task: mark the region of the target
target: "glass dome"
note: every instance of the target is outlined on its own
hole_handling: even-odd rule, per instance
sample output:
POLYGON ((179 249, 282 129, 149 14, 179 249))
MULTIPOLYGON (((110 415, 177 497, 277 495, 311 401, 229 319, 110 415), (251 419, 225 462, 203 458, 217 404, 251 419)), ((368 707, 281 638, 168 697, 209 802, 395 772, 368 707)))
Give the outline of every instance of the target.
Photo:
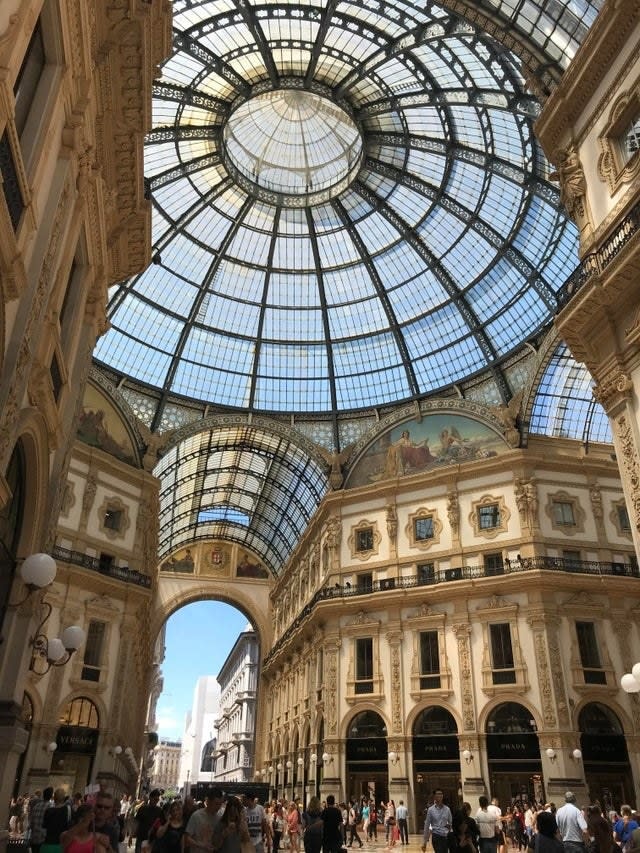
MULTIPOLYGON (((171 400, 196 400, 214 408, 297 415, 356 412, 425 397, 479 374, 497 377, 506 361, 552 320, 558 288, 577 263, 577 232, 566 216, 532 128, 540 106, 524 85, 521 59, 471 23, 433 2, 368 2, 245 4, 227 0, 174 0, 174 52, 154 86, 154 128, 146 138, 145 167, 153 209, 154 263, 144 272, 110 289, 110 330, 97 344, 96 359, 130 385, 149 390, 157 408, 151 424, 156 428, 171 400)), ((543 57, 547 73, 561 74, 594 19, 599 2, 529 3, 525 14, 506 2, 476 2, 474 21, 500 18, 512 44, 520 38, 523 55, 543 57)))

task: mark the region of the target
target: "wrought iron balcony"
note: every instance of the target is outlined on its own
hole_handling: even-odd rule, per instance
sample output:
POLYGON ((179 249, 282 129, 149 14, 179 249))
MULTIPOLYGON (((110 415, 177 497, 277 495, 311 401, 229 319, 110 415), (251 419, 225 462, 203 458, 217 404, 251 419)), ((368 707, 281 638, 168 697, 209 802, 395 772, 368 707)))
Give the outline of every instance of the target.
POLYGON ((113 579, 119 580, 147 588, 151 588, 151 578, 134 569, 127 567, 121 567, 109 564, 97 557, 93 557, 86 554, 55 545, 52 550, 51 554, 54 559, 93 571, 113 579))

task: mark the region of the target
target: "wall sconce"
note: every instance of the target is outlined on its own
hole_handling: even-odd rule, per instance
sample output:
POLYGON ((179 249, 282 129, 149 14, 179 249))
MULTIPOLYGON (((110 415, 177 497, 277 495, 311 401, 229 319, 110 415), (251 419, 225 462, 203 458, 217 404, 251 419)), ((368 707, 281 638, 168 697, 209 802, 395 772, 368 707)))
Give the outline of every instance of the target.
POLYGON ((473 761, 473 755, 471 751, 465 748, 462 752, 462 756, 466 763, 469 764, 473 761))
POLYGON ((56 742, 51 742, 43 746, 44 750, 50 753, 52 753, 56 751, 58 747, 56 742))
POLYGON ((571 756, 574 760, 578 761, 582 759, 582 753, 580 749, 576 748, 572 751, 571 756))
POLYGON ((109 750, 110 754, 114 756, 115 757, 119 756, 123 751, 122 747, 118 745, 116 745, 111 749, 109 750))
POLYGON ((626 673, 621 677, 620 684, 623 690, 628 693, 635 693, 640 692, 640 662, 636 662, 629 673, 626 673))
POLYGON ((42 631, 52 612, 52 605, 48 602, 42 602, 42 609, 46 611, 44 617, 36 628, 36 634, 29 640, 33 650, 29 668, 37 675, 41 676, 45 674, 54 666, 64 666, 71 658, 74 652, 84 643, 85 635, 83 629, 78 626, 69 626, 62 632, 62 637, 49 640, 42 631), (47 662, 46 669, 37 669, 38 663, 42 660, 47 662))
POLYGON ((555 762, 557 758, 556 752, 553 748, 549 747, 550 748, 547 748, 545 752, 547 757, 548 757, 551 762, 555 762))
POLYGON ((279 772, 282 771, 283 767, 282 763, 280 762, 279 762, 276 767, 276 768, 279 772))
POLYGON ((268 772, 270 775, 273 774, 273 769, 274 771, 273 765, 270 765, 268 768, 268 772))
POLYGON ((316 764, 318 759, 318 757, 316 753, 311 753, 310 757, 309 759, 311 764, 316 764))
POLYGON ((322 759, 323 763, 327 764, 332 762, 333 760, 333 756, 326 752, 324 752, 322 756, 322 759))
POLYGON ((43 553, 36 553, 25 558, 20 567, 20 575, 23 582, 26 586, 26 594, 19 602, 9 604, 13 607, 19 607, 35 592, 51 585, 56 577, 57 567, 55 560, 50 555, 43 553))
POLYGON ((291 770, 293 766, 293 765, 290 759, 286 762, 286 766, 287 770, 291 770))
POLYGON ((390 751, 388 754, 388 758, 389 762, 395 765, 399 762, 399 757, 398 753, 394 751, 390 751))
POLYGON ((300 755, 297 760, 297 764, 299 768, 303 767, 304 763, 304 761, 302 757, 300 755))

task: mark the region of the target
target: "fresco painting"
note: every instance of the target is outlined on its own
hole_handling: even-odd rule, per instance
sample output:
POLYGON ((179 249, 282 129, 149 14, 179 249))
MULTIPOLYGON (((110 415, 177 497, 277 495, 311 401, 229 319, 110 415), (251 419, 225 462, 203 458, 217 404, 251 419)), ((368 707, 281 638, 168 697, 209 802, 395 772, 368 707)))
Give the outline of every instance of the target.
POLYGON ((84 443, 102 450, 129 464, 136 464, 136 456, 132 442, 121 416, 113 405, 95 386, 88 384, 85 391, 83 402, 83 410, 80 416, 77 431, 77 437, 84 443))
POLYGON ((165 561, 160 566, 161 571, 178 573, 193 574, 195 569, 195 562, 190 548, 178 552, 165 561))
POLYGON ((392 428, 377 439, 365 452, 355 466, 348 480, 347 487, 355 487, 365 485, 386 479, 405 476, 451 465, 490 458, 510 449, 502 436, 487 425, 466 416, 450 413, 426 415, 421 421, 414 419, 392 428))
POLYGON ((214 577, 226 577, 230 576, 231 571, 231 560, 229 550, 220 545, 215 544, 203 546, 202 573, 214 577))
POLYGON ((252 561, 246 553, 241 553, 240 558, 236 567, 236 578, 268 579, 269 575, 267 570, 262 565, 257 562, 252 561))

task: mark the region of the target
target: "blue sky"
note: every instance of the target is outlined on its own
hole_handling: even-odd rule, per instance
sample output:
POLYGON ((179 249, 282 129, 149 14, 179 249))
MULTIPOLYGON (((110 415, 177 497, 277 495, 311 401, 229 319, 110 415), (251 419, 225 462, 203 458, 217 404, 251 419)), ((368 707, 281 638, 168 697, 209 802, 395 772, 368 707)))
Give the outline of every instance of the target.
POLYGON ((164 688, 157 705, 158 733, 161 739, 182 739, 185 716, 191 706, 194 688, 198 678, 203 675, 216 675, 224 662, 238 635, 247 626, 248 618, 238 610, 227 604, 215 601, 203 601, 185 606, 171 616, 167 622, 165 659, 162 665, 164 681, 164 688))

